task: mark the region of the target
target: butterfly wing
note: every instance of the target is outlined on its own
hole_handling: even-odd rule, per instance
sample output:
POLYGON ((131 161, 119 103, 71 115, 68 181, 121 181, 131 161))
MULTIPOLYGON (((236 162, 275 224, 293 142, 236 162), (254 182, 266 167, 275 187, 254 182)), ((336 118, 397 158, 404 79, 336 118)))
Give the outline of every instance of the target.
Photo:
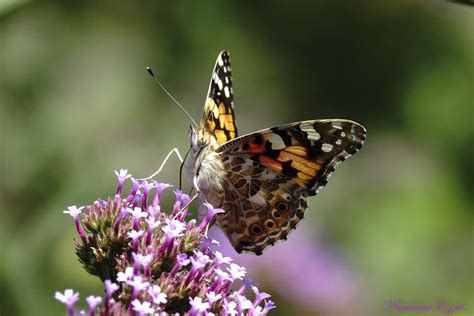
POLYGON ((313 120, 284 125, 239 137, 224 144, 217 149, 228 173, 225 181, 223 207, 227 212, 216 216, 217 224, 225 231, 237 252, 246 251, 261 254, 266 247, 286 238, 289 232, 294 229, 303 216, 307 205, 307 196, 315 195, 324 186, 337 165, 360 149, 365 139, 365 128, 354 122, 346 120, 313 120))
POLYGON ((223 144, 228 141, 237 137, 237 130, 235 122, 233 99, 232 80, 229 53, 223 50, 218 56, 213 70, 202 117, 200 125, 209 136, 213 136, 219 145, 223 144))

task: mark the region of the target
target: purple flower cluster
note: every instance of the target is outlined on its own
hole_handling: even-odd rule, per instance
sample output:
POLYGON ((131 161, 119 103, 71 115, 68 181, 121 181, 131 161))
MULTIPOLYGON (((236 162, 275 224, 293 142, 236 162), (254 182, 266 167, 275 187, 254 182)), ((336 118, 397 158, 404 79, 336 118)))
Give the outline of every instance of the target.
POLYGON ((118 185, 115 197, 107 200, 99 200, 85 207, 70 206, 65 212, 73 217, 80 240, 75 241, 76 253, 87 272, 97 276, 104 282, 105 294, 103 298, 91 296, 86 298, 90 310, 76 313, 73 306, 79 299, 79 293, 75 293, 72 289, 67 289, 64 293, 56 292, 55 298, 65 304, 69 315, 155 315, 181 314, 188 315, 266 315, 274 306, 274 302, 266 300, 271 296, 261 291, 246 277, 246 269, 232 262, 231 258, 223 256, 220 252, 211 249, 210 244, 218 244, 215 240, 207 239, 206 232, 214 214, 224 211, 206 203, 208 214, 198 226, 195 220, 185 221, 191 197, 178 190, 175 191, 176 201, 170 214, 161 211, 160 204, 162 193, 169 185, 156 182, 139 181, 131 177, 125 169, 117 173, 118 185), (131 178, 132 186, 131 192, 126 197, 122 197, 124 182, 131 178), (253 293, 252 298, 246 297, 246 292, 251 289, 253 293), (237 285, 238 279, 243 284, 237 285))

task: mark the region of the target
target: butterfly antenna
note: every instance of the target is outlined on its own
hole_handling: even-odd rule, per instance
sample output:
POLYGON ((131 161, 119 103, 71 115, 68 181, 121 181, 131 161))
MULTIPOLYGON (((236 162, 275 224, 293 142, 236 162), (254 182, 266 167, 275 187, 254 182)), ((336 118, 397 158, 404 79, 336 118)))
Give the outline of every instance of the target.
POLYGON ((183 106, 169 93, 160 81, 154 74, 150 67, 146 67, 147 72, 150 74, 155 81, 165 92, 186 114, 190 119, 192 122, 196 127, 198 126, 194 119, 191 116, 183 106))

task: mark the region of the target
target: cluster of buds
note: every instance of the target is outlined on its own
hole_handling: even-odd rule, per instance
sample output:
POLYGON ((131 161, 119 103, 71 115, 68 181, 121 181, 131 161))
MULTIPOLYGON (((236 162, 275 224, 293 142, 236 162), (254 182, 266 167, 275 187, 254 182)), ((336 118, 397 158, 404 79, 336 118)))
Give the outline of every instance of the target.
POLYGON ((68 315, 224 315, 266 315, 270 309, 274 308, 274 302, 266 300, 271 296, 261 291, 246 277, 246 269, 232 262, 231 258, 225 256, 209 247, 219 242, 207 238, 206 233, 213 216, 223 210, 206 203, 208 214, 198 225, 194 219, 186 222, 186 217, 191 198, 179 190, 175 191, 176 201, 171 212, 165 212, 160 209, 160 202, 163 191, 171 185, 155 182, 139 181, 131 177, 125 169, 117 173, 118 184, 115 196, 106 200, 100 199, 92 204, 84 207, 71 206, 64 212, 72 216, 80 239, 75 241, 76 254, 87 272, 100 278, 103 282, 105 290, 104 297, 88 296, 86 300, 89 306, 89 311, 75 311, 74 304, 79 300, 79 294, 70 289, 55 294, 55 298, 67 305, 68 315), (124 184, 127 180, 132 182, 132 189, 126 197, 122 197, 124 184), (252 298, 247 297, 247 292, 252 289, 252 298))

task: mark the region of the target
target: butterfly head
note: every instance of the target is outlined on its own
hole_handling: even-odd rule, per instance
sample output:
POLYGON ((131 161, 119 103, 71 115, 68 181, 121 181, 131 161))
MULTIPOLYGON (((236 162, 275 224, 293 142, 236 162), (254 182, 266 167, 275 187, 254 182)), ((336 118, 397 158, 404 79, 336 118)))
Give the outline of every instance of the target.
POLYGON ((202 150, 202 148, 203 148, 209 145, 209 137, 206 137, 206 136, 203 129, 201 128, 195 128, 194 126, 190 125, 189 134, 189 140, 194 152, 198 152, 202 150))

